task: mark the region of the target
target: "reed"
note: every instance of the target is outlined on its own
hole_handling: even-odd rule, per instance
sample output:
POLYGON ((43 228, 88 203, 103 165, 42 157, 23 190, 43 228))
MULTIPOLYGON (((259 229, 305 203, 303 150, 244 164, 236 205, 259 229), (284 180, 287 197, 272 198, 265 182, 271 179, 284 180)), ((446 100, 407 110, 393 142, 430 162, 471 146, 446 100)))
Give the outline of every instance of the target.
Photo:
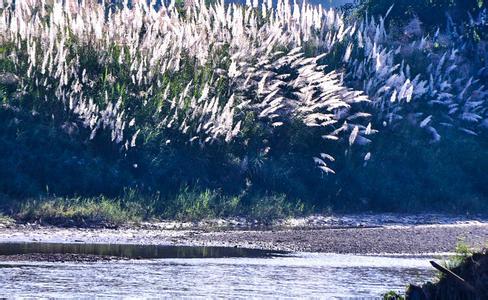
POLYGON ((488 92, 476 72, 463 67, 462 37, 451 32, 413 38, 407 43, 399 43, 385 28, 385 17, 346 18, 341 11, 280 0, 273 6, 271 1, 251 1, 248 5, 226 4, 222 1, 208 4, 201 0, 182 6, 172 2, 155 10, 153 2, 137 1, 132 4, 108 5, 92 1, 4 1, 0 11, 0 71, 20 77, 16 93, 7 96, 6 88, 1 88, 0 96, 9 104, 22 105, 35 112, 41 111, 57 120, 80 123, 89 130, 91 140, 102 132, 108 132, 112 143, 124 151, 156 139, 163 141, 161 146, 182 145, 204 149, 231 146, 243 153, 258 152, 265 156, 276 147, 266 142, 278 134, 285 139, 314 145, 310 160, 324 173, 334 173, 333 162, 337 156, 352 147, 362 146, 355 152, 367 161, 373 156, 368 147, 379 128, 407 125, 425 131, 435 143, 441 139, 440 126, 479 136, 488 128, 488 92), (431 63, 419 66, 410 66, 411 56, 422 57, 431 63), (302 127, 299 139, 281 133, 293 131, 302 127), (448 42, 439 47, 440 37, 449 34, 448 42))

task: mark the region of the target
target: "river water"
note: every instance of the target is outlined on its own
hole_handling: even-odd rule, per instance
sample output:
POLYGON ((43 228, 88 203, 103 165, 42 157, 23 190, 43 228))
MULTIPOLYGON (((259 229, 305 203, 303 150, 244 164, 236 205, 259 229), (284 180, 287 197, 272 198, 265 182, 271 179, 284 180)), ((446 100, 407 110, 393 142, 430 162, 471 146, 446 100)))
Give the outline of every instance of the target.
POLYGON ((8 261, 0 262, 0 296, 17 297, 60 297, 64 298, 81 297, 212 297, 239 298, 287 298, 291 297, 312 298, 338 298, 342 299, 375 298, 390 290, 404 291, 407 283, 421 283, 431 279, 435 275, 428 261, 433 257, 419 256, 370 256, 306 253, 285 254, 281 253, 259 253, 234 250, 225 251, 200 247, 200 249, 184 249, 180 251, 164 251, 164 255, 171 258, 147 259, 138 259, 92 262, 58 262, 8 261), (180 258, 182 257, 202 257, 200 258, 180 258))

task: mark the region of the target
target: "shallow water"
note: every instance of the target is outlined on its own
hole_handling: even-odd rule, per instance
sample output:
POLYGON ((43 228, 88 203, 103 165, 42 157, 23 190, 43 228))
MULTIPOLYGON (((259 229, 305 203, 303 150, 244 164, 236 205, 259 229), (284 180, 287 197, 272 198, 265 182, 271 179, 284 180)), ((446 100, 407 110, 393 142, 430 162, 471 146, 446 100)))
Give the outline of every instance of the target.
MULTIPOLYGON (((185 296, 242 298, 297 297, 353 298, 376 297, 389 290, 403 291, 407 283, 420 283, 430 279, 434 274, 428 262, 429 257, 409 256, 367 256, 324 254, 291 254, 274 256, 240 257, 217 257, 237 253, 243 254, 246 250, 239 252, 227 252, 206 247, 208 253, 213 253, 205 258, 178 258, 131 260, 87 263, 37 262, 0 262, 0 295, 16 297, 105 297, 109 296, 122 297, 181 297, 185 296)), ((201 253, 205 246, 188 252, 186 248, 179 253, 192 253, 192 256, 181 255, 178 257, 195 257, 195 253, 201 253)))
POLYGON ((187 246, 149 245, 123 244, 80 243, 49 243, 29 242, 9 243, 0 243, 0 255, 44 254, 74 254, 121 257, 125 258, 136 259, 179 258, 212 258, 235 257, 266 257, 283 254, 286 252, 232 247, 209 247, 187 246))

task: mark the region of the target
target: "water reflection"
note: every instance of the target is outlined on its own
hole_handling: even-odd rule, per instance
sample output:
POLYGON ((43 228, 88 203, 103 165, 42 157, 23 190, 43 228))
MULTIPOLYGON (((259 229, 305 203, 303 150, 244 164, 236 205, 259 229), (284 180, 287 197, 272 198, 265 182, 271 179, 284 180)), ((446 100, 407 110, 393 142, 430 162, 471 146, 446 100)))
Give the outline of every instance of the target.
POLYGON ((282 252, 253 249, 226 247, 201 247, 179 246, 143 245, 117 244, 92 244, 78 243, 74 244, 62 243, 0 243, 0 255, 39 254, 75 254, 105 256, 112 256, 136 259, 176 258, 212 258, 235 257, 267 257, 284 253, 282 252))

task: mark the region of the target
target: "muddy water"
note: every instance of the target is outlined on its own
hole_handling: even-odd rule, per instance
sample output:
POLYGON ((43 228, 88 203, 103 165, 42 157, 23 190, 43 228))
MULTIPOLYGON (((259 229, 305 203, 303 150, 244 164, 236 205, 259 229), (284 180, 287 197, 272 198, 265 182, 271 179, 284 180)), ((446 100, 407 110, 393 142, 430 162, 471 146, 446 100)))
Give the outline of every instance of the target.
POLYGON ((102 254, 109 255, 143 258, 119 261, 104 261, 88 263, 17 261, 5 261, 0 263, 0 295, 15 297, 103 297, 107 296, 124 297, 188 297, 269 298, 306 297, 337 298, 377 297, 390 289, 403 291, 407 282, 419 283, 430 279, 434 275, 428 263, 430 257, 412 256, 370 256, 323 254, 289 254, 233 248, 132 246, 122 245, 115 247, 108 245, 90 245, 62 246, 58 244, 39 245, 27 244, 10 244, 10 248, 0 246, 1 254, 20 254, 35 251, 93 254, 101 254, 99 249, 104 249, 102 254))

